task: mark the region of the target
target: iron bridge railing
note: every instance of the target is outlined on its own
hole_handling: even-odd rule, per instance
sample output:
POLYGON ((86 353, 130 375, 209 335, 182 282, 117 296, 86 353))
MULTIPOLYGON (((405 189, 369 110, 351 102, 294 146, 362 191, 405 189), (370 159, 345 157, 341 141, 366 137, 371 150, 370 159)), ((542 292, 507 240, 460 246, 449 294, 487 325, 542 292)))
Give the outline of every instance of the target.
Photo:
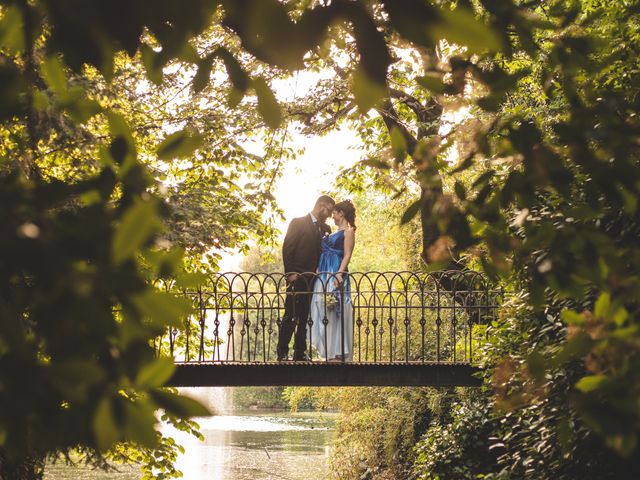
POLYGON ((497 309, 503 298, 503 291, 491 285, 482 274, 472 271, 439 271, 427 273, 403 272, 354 272, 336 289, 335 276, 310 273, 302 276, 305 287, 293 293, 287 290, 287 275, 280 273, 224 273, 213 275, 197 289, 181 291, 182 295, 193 302, 195 313, 185 320, 183 328, 171 328, 156 343, 157 354, 172 356, 177 363, 265 363, 277 361, 276 346, 288 296, 306 296, 320 301, 321 317, 307 316, 307 354, 311 362, 330 361, 319 356, 313 337, 315 321, 323 322, 325 328, 329 321, 339 322, 338 333, 342 347, 352 353, 343 356, 343 362, 368 363, 473 363, 475 350, 484 338, 485 326, 497 316, 497 309), (348 302, 339 310, 339 318, 330 312, 336 302, 332 297, 348 302))

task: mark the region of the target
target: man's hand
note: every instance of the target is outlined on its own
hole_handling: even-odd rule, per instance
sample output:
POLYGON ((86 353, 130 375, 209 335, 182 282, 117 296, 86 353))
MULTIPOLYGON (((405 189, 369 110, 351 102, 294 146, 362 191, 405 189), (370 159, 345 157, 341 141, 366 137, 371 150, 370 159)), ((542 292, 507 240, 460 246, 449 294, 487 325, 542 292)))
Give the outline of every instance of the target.
POLYGON ((293 283, 294 282, 299 278, 299 274, 297 273, 291 273, 287 275, 287 280, 289 283, 293 283))

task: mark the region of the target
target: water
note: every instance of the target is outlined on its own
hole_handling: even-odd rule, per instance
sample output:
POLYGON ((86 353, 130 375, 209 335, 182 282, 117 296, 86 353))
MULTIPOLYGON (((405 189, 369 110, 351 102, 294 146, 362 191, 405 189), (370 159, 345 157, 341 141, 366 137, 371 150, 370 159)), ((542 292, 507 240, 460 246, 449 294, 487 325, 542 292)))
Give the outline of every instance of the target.
POLYGON ((172 436, 187 448, 187 454, 179 458, 177 467, 184 473, 186 479, 260 480, 265 479, 309 480, 325 478, 327 473, 328 446, 332 435, 332 419, 318 414, 298 414, 251 411, 200 419, 199 423, 205 439, 203 443, 187 440, 182 432, 171 432, 172 436))
MULTIPOLYGON (((205 438, 203 442, 169 426, 163 426, 163 432, 185 447, 185 453, 178 458, 177 466, 184 474, 186 480, 319 480, 326 478, 328 471, 328 452, 333 433, 334 415, 312 412, 293 413, 277 411, 257 410, 236 411, 229 409, 227 396, 222 389, 186 389, 182 393, 197 397, 217 410, 218 415, 196 419, 205 438)), ((46 480, 104 480, 108 479, 125 480, 139 480, 141 476, 135 467, 118 467, 119 472, 101 472, 82 467, 73 467, 58 464, 47 466, 46 480)))

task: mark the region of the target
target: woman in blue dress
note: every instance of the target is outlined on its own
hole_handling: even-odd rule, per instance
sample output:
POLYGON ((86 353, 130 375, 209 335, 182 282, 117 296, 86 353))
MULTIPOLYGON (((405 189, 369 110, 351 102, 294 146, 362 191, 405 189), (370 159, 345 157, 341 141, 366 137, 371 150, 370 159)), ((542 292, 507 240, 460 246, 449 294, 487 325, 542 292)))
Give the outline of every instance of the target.
POLYGON ((351 287, 348 272, 348 267, 355 244, 355 207, 350 200, 337 203, 334 207, 332 217, 339 230, 322 238, 320 257, 311 305, 310 317, 313 323, 309 333, 309 341, 316 349, 320 357, 330 360, 349 361, 353 360, 353 307, 351 297, 351 287))

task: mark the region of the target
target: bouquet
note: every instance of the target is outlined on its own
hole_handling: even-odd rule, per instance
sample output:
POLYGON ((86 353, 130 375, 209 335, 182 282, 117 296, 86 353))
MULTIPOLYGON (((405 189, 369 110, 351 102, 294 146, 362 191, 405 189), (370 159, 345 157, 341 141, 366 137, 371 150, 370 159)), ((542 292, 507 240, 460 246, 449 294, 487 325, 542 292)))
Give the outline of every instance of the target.
POLYGON ((325 302, 327 309, 332 310, 336 308, 340 302, 340 292, 336 285, 335 279, 332 279, 328 285, 327 291, 327 295, 325 295, 325 302))

